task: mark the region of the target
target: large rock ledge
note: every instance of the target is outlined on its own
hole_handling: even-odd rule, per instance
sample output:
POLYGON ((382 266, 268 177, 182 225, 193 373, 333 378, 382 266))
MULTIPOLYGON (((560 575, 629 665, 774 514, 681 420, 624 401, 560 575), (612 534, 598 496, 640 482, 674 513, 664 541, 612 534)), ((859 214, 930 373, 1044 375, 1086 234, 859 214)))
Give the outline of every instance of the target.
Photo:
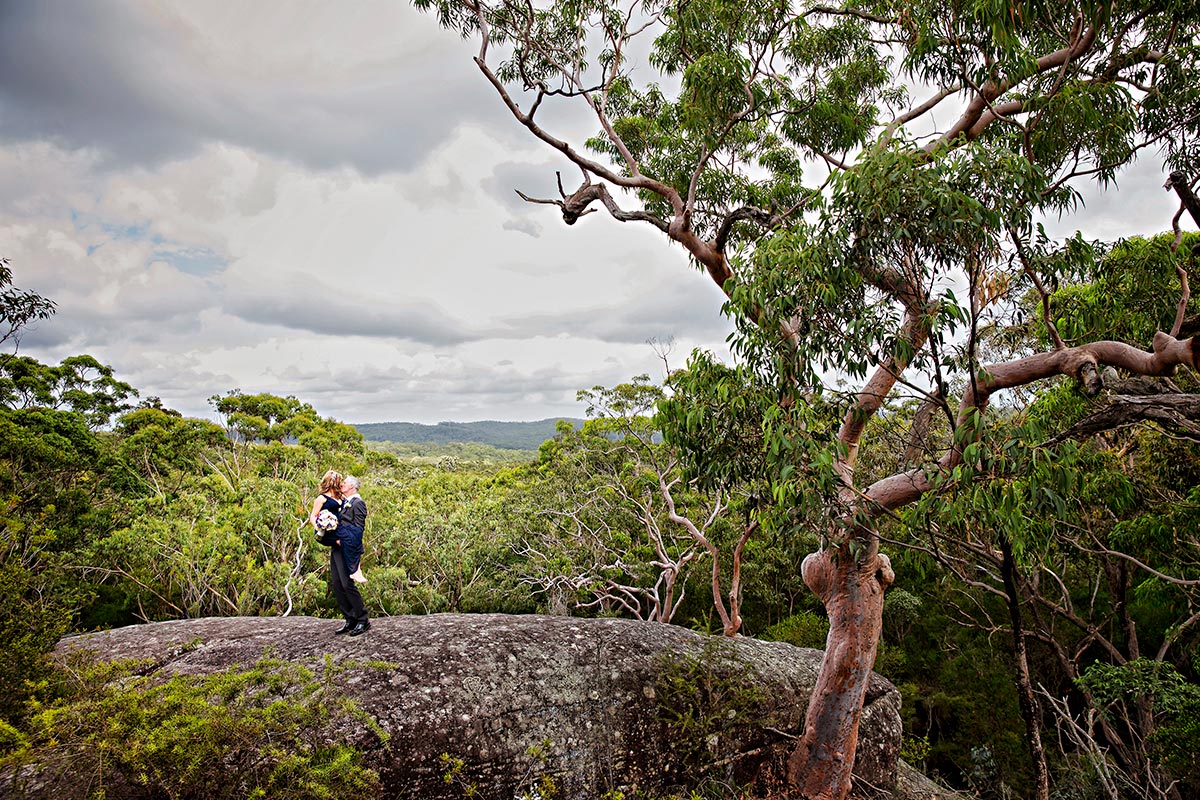
MULTIPOLYGON (((332 635, 340 623, 312 618, 208 618, 141 625, 63 639, 57 653, 88 649, 107 661, 131 659, 151 662, 152 675, 204 674, 254 662, 267 650, 275 657, 319 667, 327 655, 343 668, 338 683, 390 736, 386 747, 363 723, 341 731, 346 741, 362 748, 383 782, 381 796, 436 800, 462 797, 462 785, 447 784, 443 752, 463 761, 460 779, 477 784, 480 798, 512 798, 530 785, 531 776, 551 775, 563 798, 600 798, 612 790, 656 795, 709 778, 755 784, 761 794, 778 787, 781 761, 799 734, 822 652, 748 639, 713 639, 673 626, 623 620, 528 616, 440 614, 376 619, 369 633, 356 638, 332 635), (685 730, 670 714, 685 704, 690 685, 711 722, 685 730), (754 706, 755 725, 724 723, 737 704, 754 706), (664 673, 676 680, 674 689, 664 681, 664 673)), ((872 675, 864 711, 856 770, 856 789, 895 787, 901 730, 898 691, 882 677, 872 675)))

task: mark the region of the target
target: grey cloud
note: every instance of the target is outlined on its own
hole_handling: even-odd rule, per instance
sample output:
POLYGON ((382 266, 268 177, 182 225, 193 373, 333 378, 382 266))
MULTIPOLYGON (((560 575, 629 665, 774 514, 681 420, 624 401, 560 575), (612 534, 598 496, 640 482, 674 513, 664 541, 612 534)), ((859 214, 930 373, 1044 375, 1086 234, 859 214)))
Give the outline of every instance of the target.
POLYGON ((131 70, 129 64, 121 64, 115 45, 127 53, 139 53, 151 63, 167 55, 142 22, 119 6, 105 8, 100 4, 18 3, 0 5, 0 106, 5 112, 0 118, 0 130, 7 138, 26 139, 48 138, 77 148, 94 144, 154 157, 178 146, 188 147, 193 136, 180 129, 178 117, 167 108, 157 109, 143 82, 149 73, 131 70))
POLYGON ((246 321, 266 325, 273 325, 330 336, 356 336, 408 340, 433 346, 449 346, 488 337, 488 333, 471 329, 434 305, 420 306, 389 304, 383 299, 371 296, 369 288, 357 287, 341 294, 314 292, 320 301, 305 297, 246 295, 236 293, 226 301, 224 310, 246 321))
POLYGON ((444 369, 418 373, 394 366, 372 365, 331 375, 326 372, 308 374, 293 366, 277 376, 295 394, 323 412, 337 418, 355 422, 423 419, 428 422, 482 418, 534 419, 560 414, 578 416, 582 413, 574 398, 578 388, 609 380, 610 376, 583 369, 577 373, 558 366, 544 368, 527 373, 448 360, 444 369))
POLYGON ((447 358, 437 362, 440 366, 432 370, 415 371, 393 365, 374 364, 331 372, 324 370, 312 372, 297 364, 279 372, 277 376, 313 394, 363 394, 396 393, 406 397, 431 399, 453 395, 470 396, 511 395, 534 390, 542 392, 574 392, 578 387, 575 373, 555 364, 528 372, 519 370, 510 365, 483 365, 447 358))
POLYGON ((554 264, 540 263, 532 261, 519 261, 509 260, 496 263, 496 270, 521 275, 539 277, 557 273, 563 268, 560 264, 554 264))
POLYGON ((542 230, 541 225, 535 221, 530 219, 510 219, 505 220, 502 226, 503 230, 510 230, 526 234, 534 238, 539 238, 542 230))
POLYGON ((494 167, 492 174, 482 179, 480 184, 488 194, 497 199, 509 210, 521 214, 529 213, 535 209, 543 210, 540 206, 532 205, 516 194, 518 190, 531 197, 539 199, 556 199, 560 197, 555 176, 554 168, 549 161, 538 163, 516 162, 505 162, 494 167))
POLYGON ((404 197, 418 207, 424 207, 432 203, 436 203, 444 205, 455 205, 461 203, 467 198, 469 191, 465 182, 456 171, 450 170, 444 176, 444 182, 418 184, 414 182, 405 182, 401 189, 404 197))
MULTIPOLYGON (((464 121, 483 121, 501 132, 512 126, 502 119, 502 107, 470 63, 468 47, 399 49, 371 63, 369 75, 349 71, 290 78, 287 83, 251 68, 223 81, 215 77, 201 35, 152 4, 139 6, 119 1, 78 3, 61 0, 0 3, 0 138, 20 141, 49 139, 70 149, 94 147, 116 165, 154 163, 187 155, 209 140, 227 141, 319 168, 349 165, 367 174, 412 168, 464 121)), ((406 6, 404 22, 434 26, 406 6)), ((283 4, 278 14, 295 15, 297 8, 283 4)), ((219 38, 220 31, 205 31, 205 38, 219 38)))
POLYGON ((68 344, 81 340, 83 331, 80 327, 60 324, 60 319, 53 319, 49 321, 39 322, 28 325, 18 333, 16 338, 21 348, 31 348, 37 350, 44 350, 55 351, 65 348, 68 344))
MULTIPOLYGON (((1085 214, 1069 213, 1062 218, 1051 217, 1044 222, 1050 236, 1070 236, 1080 228, 1085 238, 1109 240, 1133 236, 1151 236, 1171 229, 1171 219, 1178 207, 1178 197, 1162 188, 1167 173, 1159 158, 1152 156, 1136 163, 1118 177, 1118 187, 1106 189, 1093 180, 1078 185, 1085 214)), ((1186 228, 1190 222, 1185 215, 1183 222, 1186 228)))
POLYGON ((159 397, 166 406, 191 416, 212 417, 214 412, 207 402, 207 398, 239 388, 237 380, 227 373, 215 373, 202 367, 186 354, 174 354, 169 362, 131 358, 118 354, 113 365, 120 379, 130 383, 140 390, 142 398, 152 395, 159 397), (127 373, 123 368, 127 360, 132 368, 127 373))
POLYGON ((358 421, 400 419, 394 409, 410 406, 424 410, 436 408, 439 416, 426 421, 474 419, 538 419, 557 415, 583 417, 586 409, 577 399, 578 390, 599 385, 612 386, 629 380, 633 375, 649 371, 644 363, 593 364, 584 362, 572 365, 571 369, 552 367, 525 373, 471 367, 465 373, 420 378, 395 393, 385 390, 371 396, 378 400, 349 409, 346 418, 358 421))
POLYGON ((545 205, 529 203, 517 194, 518 189, 529 197, 540 199, 556 199, 560 197, 553 163, 549 161, 535 163, 523 162, 506 162, 496 166, 491 175, 481 180, 480 184, 487 194, 500 201, 501 205, 513 215, 503 223, 503 229, 517 231, 539 239, 542 231, 541 219, 557 220, 554 208, 547 209, 545 205))
POLYGON ((23 345, 41 349, 58 349, 87 350, 103 343, 121 342, 125 344, 156 345, 168 339, 185 339, 201 333, 203 328, 199 313, 195 311, 184 311, 173 314, 162 314, 155 318, 133 317, 75 306, 66 307, 60 304, 57 312, 52 319, 26 332, 22 340, 23 345))
MULTIPOLYGON (((33 346, 50 348, 75 343, 76 347, 85 348, 96 342, 122 342, 153 343, 173 336, 186 338, 200 332, 200 314, 217 306, 218 296, 212 282, 189 272, 201 263, 207 273, 218 268, 206 257, 189 268, 170 264, 165 259, 173 254, 147 261, 143 269, 107 274, 93 261, 107 250, 98 246, 85 259, 46 250, 26 253, 30 262, 21 264, 33 270, 35 277, 28 282, 29 287, 56 302, 56 315, 30 332, 25 341, 33 346)), ((137 255, 137 248, 125 249, 113 244, 115 251, 108 260, 117 263, 137 255)))
POLYGON ((642 343, 649 340, 690 339, 705 341, 722 341, 732 326, 720 312, 724 296, 700 274, 681 271, 675 280, 664 281, 643 288, 631 299, 614 308, 571 308, 553 312, 511 317, 504 320, 513 338, 557 331, 568 332, 575 336, 592 338, 615 343, 642 343))

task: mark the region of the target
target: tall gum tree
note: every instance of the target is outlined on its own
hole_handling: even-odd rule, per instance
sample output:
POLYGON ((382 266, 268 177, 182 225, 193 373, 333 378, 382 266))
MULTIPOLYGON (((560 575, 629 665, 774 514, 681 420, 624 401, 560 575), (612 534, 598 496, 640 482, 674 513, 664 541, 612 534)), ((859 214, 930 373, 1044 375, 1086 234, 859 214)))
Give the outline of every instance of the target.
MULTIPOLYGON (((773 384, 779 400, 762 421, 777 506, 816 504, 826 510, 822 546, 803 563, 803 578, 827 607, 831 624, 824 661, 802 737, 788 761, 790 794, 806 798, 842 798, 848 795, 863 698, 881 626, 883 593, 895 577, 887 557, 879 552, 878 521, 896 509, 962 481, 978 451, 985 412, 997 393, 1064 375, 1098 391, 1103 366, 1151 377, 1197 366, 1197 345, 1176 326, 1146 342, 1072 340, 1056 330, 1049 299, 1058 274, 1071 268, 1072 245, 1049 242, 1036 222, 1042 213, 1068 214, 1080 208, 1079 183, 1093 179, 1114 190, 1116 176, 1142 152, 1158 151, 1181 176, 1172 186, 1187 196, 1200 158, 1199 6, 1190 0, 1154 2, 931 0, 858 0, 839 5, 802 0, 753 4, 738 0, 413 0, 477 46, 475 62, 517 123, 580 170, 583 183, 555 198, 523 198, 558 206, 567 225, 597 210, 620 222, 653 226, 683 249, 726 294, 739 331, 734 348, 756 376, 773 384), (894 398, 915 395, 950 422, 954 435, 945 449, 870 483, 856 477, 856 461, 868 423, 894 398), (980 325, 1011 306, 1009 298, 1030 290, 1039 293, 1049 347, 1003 363, 983 364, 975 344, 980 325), (567 141, 541 122, 550 105, 577 109, 598 127, 587 141, 567 141)), ((1186 307, 1187 277, 1181 274, 1180 294, 1162 302, 1186 307)))

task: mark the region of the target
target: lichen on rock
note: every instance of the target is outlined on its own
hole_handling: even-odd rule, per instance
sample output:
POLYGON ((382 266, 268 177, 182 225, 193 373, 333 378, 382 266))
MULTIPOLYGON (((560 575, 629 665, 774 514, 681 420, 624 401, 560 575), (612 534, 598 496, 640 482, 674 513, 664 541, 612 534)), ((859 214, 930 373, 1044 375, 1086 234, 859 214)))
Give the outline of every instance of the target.
MULTIPOLYGON (((379 727, 354 719, 337 733, 365 753, 365 763, 380 774, 381 796, 457 800, 473 785, 479 798, 512 798, 549 780, 563 798, 600 798, 613 791, 659 796, 713 778, 767 791, 778 782, 778 767, 798 736, 822 652, 744 638, 714 639, 670 625, 624 620, 534 616, 436 614, 377 619, 368 634, 354 638, 332 635, 338 623, 314 618, 214 618, 155 623, 72 637, 59 644, 59 653, 82 649, 108 660, 144 660, 160 675, 204 674, 254 662, 269 650, 273 657, 314 665, 330 660, 338 667, 338 685, 379 727), (707 686, 692 693, 669 690, 671 676, 707 686), (696 709, 677 707, 687 695, 696 709), (681 725, 681 713, 700 723, 681 725)), ((885 680, 873 674, 864 709, 855 784, 889 790, 895 785, 901 733, 898 691, 885 680)))

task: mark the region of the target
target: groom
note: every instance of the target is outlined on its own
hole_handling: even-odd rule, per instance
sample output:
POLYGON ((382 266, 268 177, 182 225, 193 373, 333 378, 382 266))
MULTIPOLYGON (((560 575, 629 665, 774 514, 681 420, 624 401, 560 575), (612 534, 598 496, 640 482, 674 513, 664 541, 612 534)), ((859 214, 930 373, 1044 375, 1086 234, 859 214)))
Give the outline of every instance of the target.
POLYGON ((360 483, 358 478, 348 475, 342 480, 341 491, 343 498, 336 535, 337 541, 330 549, 330 569, 334 595, 346 621, 343 627, 337 630, 336 634, 362 635, 371 627, 361 595, 354 580, 350 577, 352 570, 348 558, 361 557, 363 532, 367 515, 366 503, 358 494, 360 483))

